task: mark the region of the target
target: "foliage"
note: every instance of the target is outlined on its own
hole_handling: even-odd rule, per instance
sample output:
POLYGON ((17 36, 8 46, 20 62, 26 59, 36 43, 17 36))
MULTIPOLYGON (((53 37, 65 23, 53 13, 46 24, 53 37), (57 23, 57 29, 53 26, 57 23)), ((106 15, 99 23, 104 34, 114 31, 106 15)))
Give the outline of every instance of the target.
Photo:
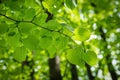
MULTIPOLYGON (((86 76, 85 64, 91 65, 92 72, 96 78, 98 80, 105 78, 97 76, 101 69, 103 74, 99 74, 101 75, 109 77, 108 73, 109 73, 107 66, 107 62, 111 62, 119 76, 119 70, 120 60, 119 56, 120 52, 120 34, 119 36, 120 30, 120 5, 119 7, 120 1, 118 0, 90 0, 92 1, 86 0, 30 0, 0 0, 0 80, 19 80, 23 79, 26 80, 31 79, 31 71, 35 72, 34 75, 36 80, 47 80, 49 75, 48 72, 48 61, 47 63, 48 58, 54 58, 55 56, 59 56, 61 60, 61 67, 62 75, 65 75, 65 70, 70 68, 68 61, 73 64, 77 65, 79 73, 80 79, 84 80, 89 78, 84 77, 86 76), (53 16, 51 20, 49 20, 50 16, 49 13, 53 16), (107 55, 110 55, 110 57, 107 61, 107 55), (67 67, 65 68, 66 64, 67 62, 67 67)), ((71 77, 68 70, 66 73, 67 75, 63 77, 64 80, 68 80, 71 77)))

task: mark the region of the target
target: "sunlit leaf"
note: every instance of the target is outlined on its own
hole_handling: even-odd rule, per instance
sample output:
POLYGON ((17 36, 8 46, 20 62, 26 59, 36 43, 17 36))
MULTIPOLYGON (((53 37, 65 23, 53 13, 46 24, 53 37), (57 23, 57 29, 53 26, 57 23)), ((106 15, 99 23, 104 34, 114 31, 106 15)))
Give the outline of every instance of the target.
POLYGON ((13 55, 13 56, 17 61, 21 62, 25 60, 27 55, 27 51, 25 47, 17 47, 14 52, 13 55))
POLYGON ((16 33, 18 34, 14 34, 16 35, 10 34, 13 35, 13 36, 8 35, 10 36, 7 37, 7 42, 8 46, 12 47, 16 47, 20 45, 20 34, 16 33))
POLYGON ((31 23, 23 23, 25 22, 19 24, 20 33, 21 32, 23 34, 28 34, 36 27, 31 23))
POLYGON ((97 64, 97 60, 98 61, 96 53, 92 51, 87 51, 84 55, 84 61, 90 65, 92 66, 97 64))
POLYGON ((89 38, 91 34, 91 33, 87 28, 77 27, 74 31, 75 35, 72 37, 76 40, 85 41, 88 39, 89 39, 89 38))
POLYGON ((46 13, 41 13, 35 17, 33 21, 33 22, 37 24, 42 25, 44 24, 48 16, 46 13))
POLYGON ((46 49, 48 48, 46 47, 49 47, 52 43, 53 41, 51 37, 43 36, 40 38, 40 43, 39 44, 41 48, 46 49))
POLYGON ((84 66, 83 56, 84 52, 82 48, 83 47, 77 47, 74 49, 72 49, 68 51, 67 56, 68 61, 72 63, 73 64, 79 65, 80 66, 84 66))
POLYGON ((56 43, 56 47, 59 51, 59 49, 63 49, 67 46, 68 40, 68 38, 60 36, 61 37, 56 38, 55 45, 56 43))
POLYGON ((45 27, 53 30, 57 30, 61 29, 61 25, 55 20, 49 20, 48 22, 43 25, 45 27))
POLYGON ((39 39, 33 35, 29 35, 26 39, 23 39, 23 43, 25 47, 31 50, 37 50, 39 47, 39 39))
POLYGON ((31 8, 29 8, 25 10, 25 13, 23 18, 26 20, 32 20, 35 15, 35 9, 31 8))
POLYGON ((54 58, 56 55, 56 51, 57 53, 56 49, 57 50, 54 43, 50 43, 52 44, 47 48, 49 55, 50 58, 54 58))

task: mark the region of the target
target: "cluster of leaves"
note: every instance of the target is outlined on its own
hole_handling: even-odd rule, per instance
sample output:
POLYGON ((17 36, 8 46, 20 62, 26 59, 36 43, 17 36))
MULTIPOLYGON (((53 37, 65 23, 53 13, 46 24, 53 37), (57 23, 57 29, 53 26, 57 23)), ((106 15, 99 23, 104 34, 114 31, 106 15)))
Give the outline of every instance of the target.
MULTIPOLYGON (((97 53, 101 53, 95 50, 99 49, 101 51, 107 52, 108 53, 105 49, 106 44, 112 46, 113 44, 118 45, 120 44, 119 41, 120 37, 119 36, 119 17, 116 15, 120 15, 119 10, 117 9, 117 11, 112 11, 118 7, 119 1, 114 1, 110 0, 110 2, 102 0, 94 1, 96 0, 90 0, 92 1, 86 0, 87 1, 79 0, 58 0, 60 1, 54 0, 4 0, 0 0, 0 56, 1 60, 3 58, 7 59, 12 57, 12 61, 13 60, 23 63, 28 57, 28 61, 35 60, 36 62, 37 56, 40 60, 42 54, 47 55, 47 58, 53 58, 58 55, 63 55, 61 54, 67 53, 65 56, 70 63, 77 65, 81 67, 84 67, 85 63, 89 64, 91 66, 96 65, 98 61, 97 57, 97 53), (112 35, 112 33, 116 35, 118 39, 111 41, 109 40, 111 40, 109 35, 112 35), (103 30, 108 32, 104 32, 106 36, 104 37, 103 38, 101 31, 100 32, 101 25, 103 30), (48 21, 49 16, 48 12, 53 15, 52 19, 48 21), (92 34, 97 36, 97 38, 91 38, 92 34), (99 4, 101 1, 103 4, 99 4), (108 3, 108 6, 104 5, 108 3), (103 39, 107 39, 108 37, 108 41, 103 39), (108 22, 106 21, 110 21, 110 23, 108 22), (115 31, 118 30, 118 32, 115 31)), ((113 48, 110 50, 114 50, 117 48, 113 48)), ((105 56, 108 54, 103 54, 101 55, 105 56)), ((104 58, 103 63, 105 60, 104 58)))
MULTIPOLYGON (((4 44, 3 43, 4 47, 8 47, 7 50, 13 49, 13 57, 17 60, 21 62, 25 60, 27 55, 27 53, 30 49, 30 51, 39 50, 44 50, 48 51, 50 59, 56 56, 56 53, 62 52, 65 49, 67 49, 67 44, 68 46, 70 40, 73 43, 75 39, 76 40, 83 41, 87 40, 90 36, 90 32, 89 30, 85 28, 77 27, 74 31, 73 40, 71 37, 73 36, 68 36, 67 34, 63 33, 63 27, 57 20, 53 19, 46 22, 46 20, 48 16, 48 14, 40 8, 38 11, 38 7, 39 5, 33 0, 32 4, 29 7, 27 4, 28 2, 23 0, 21 1, 14 1, 10 0, 8 1, 3 1, 2 3, 3 11, 6 11, 5 14, 1 12, 1 20, 2 20, 0 25, 1 35, 1 42, 4 41, 4 44)), ((71 62, 76 64, 76 61, 74 61, 74 57, 72 57, 72 54, 76 56, 79 55, 79 57, 78 58, 85 54, 83 53, 85 52, 81 52, 81 48, 76 49, 75 47, 75 53, 67 54, 69 55, 68 59, 69 61, 69 58, 73 58, 73 60, 71 62), (71 54, 71 57, 70 56, 71 54)), ((49 10, 52 14, 52 5, 53 7, 55 6, 54 3, 47 4, 46 2, 52 2, 50 1, 45 1, 40 5, 44 4, 42 5, 49 10)), ((71 8, 73 8, 74 7, 70 5, 73 3, 66 0, 66 5, 71 8)), ((81 63, 80 60, 82 60, 83 59, 78 59, 79 64, 81 63)), ((57 5, 58 9, 60 7, 55 3, 57 5)))

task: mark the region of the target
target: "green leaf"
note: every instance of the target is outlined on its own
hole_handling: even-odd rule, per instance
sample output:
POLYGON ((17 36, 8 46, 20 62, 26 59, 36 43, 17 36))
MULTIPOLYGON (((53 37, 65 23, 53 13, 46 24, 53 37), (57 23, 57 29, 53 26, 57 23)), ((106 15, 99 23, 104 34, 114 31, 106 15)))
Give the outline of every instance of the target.
POLYGON ((35 9, 31 8, 26 9, 24 10, 25 12, 24 17, 22 17, 26 20, 32 20, 35 15, 35 9))
POLYGON ((84 54, 84 58, 83 56, 85 62, 92 66, 97 64, 98 61, 96 53, 92 51, 88 51, 84 54))
POLYGON ((33 35, 29 35, 27 38, 22 40, 25 47, 31 50, 37 50, 39 47, 39 39, 33 35))
POLYGON ((83 67, 85 63, 84 64, 83 56, 84 52, 82 47, 79 46, 75 48, 68 51, 67 56, 68 61, 72 63, 73 64, 78 65, 83 67))
POLYGON ((91 33, 87 28, 77 27, 74 31, 75 35, 72 37, 76 40, 84 41, 88 39, 89 39, 89 38, 91 34, 91 33))
POLYGON ((5 47, 6 45, 6 40, 4 39, 0 39, 0 47, 5 47))
POLYGON ((43 6, 47 9, 48 9, 49 12, 51 12, 51 8, 52 9, 54 4, 54 0, 45 0, 43 1, 42 2, 43 6))
POLYGON ((55 42, 57 50, 63 49, 66 48, 68 42, 68 38, 61 36, 58 37, 58 39, 57 37, 55 42))
POLYGON ((17 61, 21 62, 25 60, 27 55, 27 51, 25 47, 21 46, 23 47, 17 47, 14 52, 13 55, 13 56, 17 61))
POLYGON ((7 38, 7 42, 8 46, 12 47, 16 47, 19 46, 20 42, 20 34, 16 34, 12 36, 8 36, 7 38))
POLYGON ((37 15, 33 21, 33 22, 42 26, 45 22, 48 16, 46 13, 39 13, 41 14, 37 15))
POLYGON ((0 23, 0 34, 3 34, 7 32, 8 30, 9 29, 7 24, 5 23, 0 23))
POLYGON ((49 53, 49 56, 50 58, 54 58, 56 55, 56 48, 54 43, 51 43, 51 44, 47 49, 49 53))
POLYGON ((55 20, 50 20, 46 23, 42 25, 45 27, 53 30, 57 30, 61 29, 61 25, 55 20))
POLYGON ((66 6, 71 9, 73 9, 75 6, 73 2, 73 0, 66 0, 66 6))
POLYGON ((53 41, 52 37, 42 36, 40 39, 40 43, 39 44, 41 48, 46 49, 51 45, 53 41))
POLYGON ((29 34, 35 27, 36 26, 31 23, 27 23, 23 22, 21 23, 20 23, 18 27, 19 27, 21 33, 24 34, 29 34))

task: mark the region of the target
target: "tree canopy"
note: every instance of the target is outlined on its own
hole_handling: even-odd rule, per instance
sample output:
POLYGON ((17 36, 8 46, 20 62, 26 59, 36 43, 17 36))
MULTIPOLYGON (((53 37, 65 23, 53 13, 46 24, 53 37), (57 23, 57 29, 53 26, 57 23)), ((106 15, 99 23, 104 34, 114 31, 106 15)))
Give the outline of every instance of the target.
POLYGON ((4 0, 0 0, 0 80, 57 80, 114 80, 120 80, 120 0, 58 0, 4 0))

